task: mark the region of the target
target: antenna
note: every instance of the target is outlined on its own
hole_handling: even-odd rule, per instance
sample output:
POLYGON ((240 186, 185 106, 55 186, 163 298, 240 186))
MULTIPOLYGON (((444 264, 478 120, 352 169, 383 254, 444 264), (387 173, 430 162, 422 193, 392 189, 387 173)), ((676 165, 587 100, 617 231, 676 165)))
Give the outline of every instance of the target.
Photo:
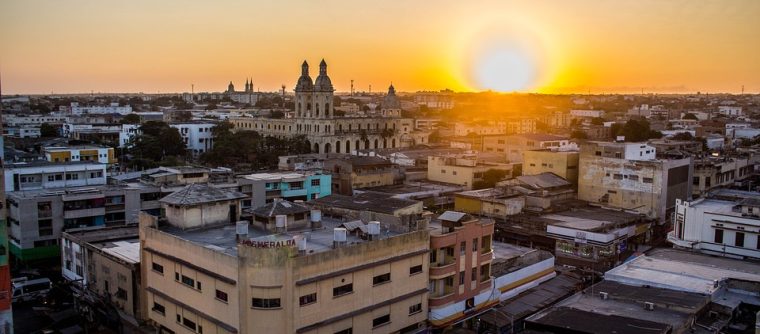
POLYGON ((369 94, 373 93, 372 92, 372 88, 370 83, 369 88, 369 94))
POLYGON ((351 79, 351 83, 350 94, 352 97, 354 94, 354 81, 355 80, 351 79))
POLYGON ((745 88, 743 84, 741 87, 741 94, 744 95, 745 88))

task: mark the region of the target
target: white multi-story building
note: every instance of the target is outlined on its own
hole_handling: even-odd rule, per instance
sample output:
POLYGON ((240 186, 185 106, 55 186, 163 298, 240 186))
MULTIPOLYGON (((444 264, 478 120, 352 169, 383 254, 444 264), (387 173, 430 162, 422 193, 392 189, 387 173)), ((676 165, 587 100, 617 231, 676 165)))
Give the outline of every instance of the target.
POLYGON ((80 106, 78 102, 72 102, 70 107, 71 113, 75 115, 86 114, 119 114, 124 115, 128 114, 132 112, 132 107, 128 105, 126 106, 121 106, 117 103, 112 103, 107 106, 80 106))
POLYGON ((24 125, 39 125, 47 123, 48 124, 61 124, 67 121, 67 116, 53 115, 20 115, 10 114, 3 116, 3 122, 6 126, 10 127, 14 127, 24 125))
POLYGON ((177 129, 182 137, 188 149, 194 156, 205 152, 209 150, 213 147, 213 137, 212 130, 215 125, 214 123, 176 123, 174 124, 170 124, 170 126, 177 129))
POLYGON ((736 106, 719 106, 718 108, 718 112, 723 115, 730 117, 742 116, 742 107, 736 106))
POLYGON ((10 137, 21 138, 37 138, 41 137, 41 131, 39 127, 29 126, 22 126, 20 127, 7 127, 3 128, 3 135, 10 137))
POLYGON ((573 117, 580 118, 589 118, 604 117, 605 113, 605 111, 601 110, 571 110, 569 114, 573 117))
POLYGON ((674 229, 668 235, 668 241, 673 243, 674 247, 695 250, 706 253, 732 257, 760 259, 760 199, 757 193, 745 192, 746 198, 736 201, 724 200, 712 198, 702 198, 694 201, 676 200, 676 209, 674 215, 674 229))
POLYGON ((44 161, 29 163, 17 163, 5 165, 4 182, 6 192, 25 190, 36 190, 53 188, 76 187, 98 185, 102 185, 106 184, 106 164, 94 162, 81 162, 53 163, 44 161))

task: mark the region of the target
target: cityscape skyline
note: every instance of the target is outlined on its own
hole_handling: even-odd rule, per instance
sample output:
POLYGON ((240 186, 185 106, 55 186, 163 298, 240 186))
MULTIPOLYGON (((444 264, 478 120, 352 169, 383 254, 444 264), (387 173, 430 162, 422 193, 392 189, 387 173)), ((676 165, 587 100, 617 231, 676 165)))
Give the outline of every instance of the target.
POLYGON ((317 4, 258 4, 232 1, 223 6, 204 2, 154 4, 149 2, 66 4, 9 1, 0 5, 0 43, 14 46, 0 51, 4 94, 182 92, 223 91, 230 79, 241 88, 246 78, 252 77, 256 90, 276 91, 284 84, 289 92, 293 90, 292 69, 306 58, 312 66, 325 57, 330 67, 336 90, 349 92, 352 79, 356 91, 382 92, 392 82, 399 91, 441 90, 559 93, 735 93, 760 91, 760 45, 749 43, 759 24, 752 20, 760 8, 760 3, 750 1, 708 2, 687 6, 680 2, 593 3, 588 1, 524 3, 516 2, 485 2, 464 5, 446 1, 437 5, 331 1, 317 4), (200 22, 213 17, 217 22, 197 30, 200 22))

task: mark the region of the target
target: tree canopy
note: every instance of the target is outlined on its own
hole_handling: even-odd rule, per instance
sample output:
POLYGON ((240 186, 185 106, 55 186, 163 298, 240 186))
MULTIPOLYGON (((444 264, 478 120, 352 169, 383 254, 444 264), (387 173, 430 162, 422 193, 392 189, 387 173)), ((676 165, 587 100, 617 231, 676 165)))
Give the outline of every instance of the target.
POLYGON ((44 138, 53 137, 57 137, 59 134, 58 129, 57 127, 47 123, 43 123, 42 125, 41 123, 40 129, 41 137, 46 137, 44 138))
POLYGON ((140 122, 140 117, 139 115, 134 113, 131 113, 122 118, 120 122, 123 124, 139 124, 140 122))
POLYGON ((627 121, 624 125, 616 124, 612 124, 611 131, 614 137, 619 136, 624 136, 626 142, 639 142, 654 138, 662 138, 662 132, 651 130, 649 122, 645 120, 638 120, 632 119, 627 121))
POLYGON ((234 167, 242 164, 249 165, 254 168, 271 168, 277 165, 279 156, 284 155, 310 153, 310 146, 304 135, 283 139, 272 137, 265 137, 254 131, 244 131, 232 132, 233 126, 230 122, 222 122, 213 128, 214 144, 211 150, 201 155, 201 160, 208 165, 234 167))
POLYGON ((498 182, 503 180, 509 175, 509 171, 498 169, 489 169, 483 173, 482 181, 477 181, 473 183, 473 189, 480 189, 491 188, 495 186, 498 182))
POLYGON ((185 156, 187 152, 186 145, 178 130, 163 122, 157 121, 148 121, 140 126, 141 133, 133 138, 129 152, 133 156, 129 164, 134 168, 150 168, 158 166, 168 160, 174 161, 185 156))

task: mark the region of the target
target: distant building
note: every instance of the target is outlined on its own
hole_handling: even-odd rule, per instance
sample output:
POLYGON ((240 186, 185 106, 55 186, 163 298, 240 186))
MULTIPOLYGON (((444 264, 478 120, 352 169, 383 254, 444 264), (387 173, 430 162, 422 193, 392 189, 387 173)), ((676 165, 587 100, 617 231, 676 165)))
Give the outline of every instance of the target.
POLYGON ((214 138, 212 130, 216 124, 215 123, 193 122, 188 123, 176 123, 168 124, 172 127, 177 129, 182 137, 185 144, 188 150, 192 155, 196 156, 205 152, 213 148, 213 144, 214 138))
POLYGON ((564 150, 560 149, 540 149, 536 150, 529 150, 523 151, 522 175, 534 175, 546 172, 550 172, 555 174, 573 184, 577 186, 578 182, 579 151, 571 149, 564 150))
POLYGON ((659 219, 663 222, 668 218, 667 214, 673 210, 676 198, 690 198, 693 170, 690 158, 656 159, 656 148, 643 143, 589 142, 581 146, 579 162, 578 199, 620 209, 631 210, 659 219))
POLYGON ((67 162, 59 163, 43 161, 37 162, 9 164, 5 165, 5 192, 11 192, 16 191, 39 190, 53 188, 90 186, 106 184, 106 164, 102 164, 97 162, 67 162))
POLYGON ((742 107, 738 106, 719 106, 718 109, 718 113, 725 116, 730 117, 734 117, 741 116, 742 114, 742 107))
POLYGON ((427 176, 428 180, 461 185, 468 189, 472 189, 475 183, 483 180, 483 174, 487 171, 492 169, 505 171, 507 179, 511 177, 514 171, 514 164, 497 163, 480 160, 475 156, 471 155, 438 155, 438 156, 428 156, 427 176))
POLYGON ((414 98, 415 102, 420 106, 424 106, 431 109, 453 109, 455 104, 454 103, 453 97, 450 91, 443 91, 441 92, 419 92, 415 93, 414 98))
POLYGON ((52 146, 44 147, 43 150, 47 161, 56 163, 61 162, 68 162, 91 161, 106 164, 113 164, 117 162, 113 148, 111 147, 92 145, 80 145, 78 146, 52 146))
POLYGON ((571 110, 570 112, 570 116, 574 118, 599 118, 604 117, 606 111, 602 110, 571 110))
POLYGON ((250 208, 254 209, 266 205, 276 199, 284 199, 290 201, 307 201, 331 195, 332 183, 332 176, 329 174, 324 174, 320 172, 280 172, 278 173, 260 173, 238 176, 237 181, 239 191, 247 195, 247 199, 244 199, 241 204, 243 208, 250 208))
POLYGON ((392 185, 397 183, 401 183, 401 175, 398 166, 385 159, 374 157, 346 156, 325 160, 324 165, 324 170, 328 172, 332 173, 332 192, 345 195, 351 195, 355 189, 392 185))
POLYGON ((523 162, 523 152, 530 150, 543 149, 560 149, 564 150, 577 148, 576 144, 572 142, 567 137, 545 134, 529 133, 531 134, 519 134, 507 136, 483 136, 483 152, 493 152, 499 154, 503 154, 508 162, 523 162))
POLYGON ((117 114, 126 115, 132 112, 132 107, 128 105, 124 106, 120 106, 119 103, 112 103, 107 106, 80 106, 78 102, 72 102, 70 107, 70 111, 72 115, 93 114, 117 114))

